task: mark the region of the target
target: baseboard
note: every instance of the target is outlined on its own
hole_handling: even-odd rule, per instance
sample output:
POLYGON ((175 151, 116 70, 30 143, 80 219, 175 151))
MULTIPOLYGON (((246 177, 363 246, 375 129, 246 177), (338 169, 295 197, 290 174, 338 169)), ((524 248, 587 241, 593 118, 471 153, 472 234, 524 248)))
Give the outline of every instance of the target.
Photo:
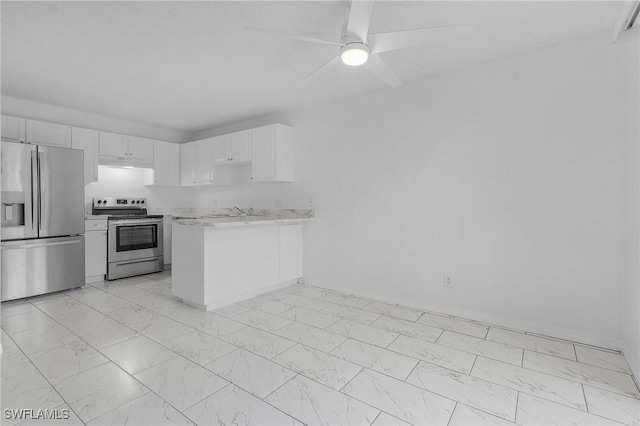
POLYGON ((640 359, 636 358, 634 353, 626 342, 624 342, 622 351, 624 356, 629 364, 637 384, 640 385, 639 380, 640 382, 640 359))
MULTIPOLYGON (((590 333, 581 332, 564 328, 551 326, 543 324, 497 315, 451 306, 435 305, 418 305, 414 302, 373 294, 357 293, 356 296, 386 301, 420 310, 438 314, 447 315, 484 323, 531 334, 536 334, 544 336, 607 349, 619 351, 623 351, 623 343, 622 339, 590 333)), ((325 286, 319 286, 320 287, 340 292, 340 290, 325 286)))
POLYGON ((268 292, 277 290, 297 283, 299 281, 295 279, 290 281, 275 284, 267 287, 263 287, 255 290, 244 293, 240 295, 225 299, 220 301, 216 301, 212 303, 207 303, 205 307, 206 311, 211 311, 216 309, 222 307, 245 300, 255 297, 268 292))

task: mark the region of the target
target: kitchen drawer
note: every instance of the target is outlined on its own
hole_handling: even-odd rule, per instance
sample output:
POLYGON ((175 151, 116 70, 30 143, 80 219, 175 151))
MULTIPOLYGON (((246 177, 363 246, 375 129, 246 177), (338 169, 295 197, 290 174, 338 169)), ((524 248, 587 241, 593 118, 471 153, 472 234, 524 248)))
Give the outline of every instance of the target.
POLYGON ((106 218, 104 219, 86 219, 85 222, 85 231, 106 230, 107 230, 107 222, 106 218))

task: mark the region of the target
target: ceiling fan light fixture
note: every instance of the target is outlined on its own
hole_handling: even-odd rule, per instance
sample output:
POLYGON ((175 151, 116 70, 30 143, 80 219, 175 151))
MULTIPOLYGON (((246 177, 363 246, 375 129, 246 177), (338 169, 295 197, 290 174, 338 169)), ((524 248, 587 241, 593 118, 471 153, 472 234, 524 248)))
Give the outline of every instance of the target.
POLYGON ((368 59, 370 51, 367 45, 363 43, 357 42, 349 43, 342 47, 341 54, 341 58, 343 63, 349 66, 359 66, 365 63, 368 59))

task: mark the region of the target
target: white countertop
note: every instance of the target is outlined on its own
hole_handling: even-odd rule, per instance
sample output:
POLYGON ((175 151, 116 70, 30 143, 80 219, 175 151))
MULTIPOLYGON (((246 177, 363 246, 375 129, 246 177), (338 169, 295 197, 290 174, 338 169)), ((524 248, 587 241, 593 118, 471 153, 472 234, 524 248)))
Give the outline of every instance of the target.
POLYGON ((189 219, 174 219, 174 223, 191 226, 225 227, 227 227, 261 225, 280 224, 292 224, 306 222, 315 220, 315 217, 291 217, 287 218, 275 216, 238 216, 236 217, 208 217, 189 219))
POLYGON ((227 227, 278 224, 292 224, 311 221, 315 220, 315 212, 311 210, 279 209, 258 209, 252 210, 253 214, 245 215, 234 215, 233 209, 221 209, 221 210, 206 212, 199 212, 195 214, 183 213, 174 212, 174 222, 182 225, 197 226, 227 227))

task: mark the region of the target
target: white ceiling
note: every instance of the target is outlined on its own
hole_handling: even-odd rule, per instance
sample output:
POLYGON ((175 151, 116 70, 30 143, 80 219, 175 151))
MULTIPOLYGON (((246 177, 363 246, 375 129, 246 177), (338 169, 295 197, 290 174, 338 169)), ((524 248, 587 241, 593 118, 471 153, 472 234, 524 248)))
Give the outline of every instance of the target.
MULTIPOLYGON (((1 2, 2 95, 50 104, 187 132, 195 132, 265 114, 321 102, 370 90, 390 90, 363 69, 339 65, 306 86, 297 85, 305 76, 338 53, 335 46, 313 44, 244 32, 244 26, 256 26, 338 40, 349 11, 349 1, 252 1, 170 2, 166 1, 110 2, 1 2)), ((470 38, 380 54, 403 81, 409 80, 583 35, 612 28, 622 4, 614 1, 527 2, 381 1, 374 4, 370 32, 375 33, 454 24, 475 24, 475 32, 470 38)))

